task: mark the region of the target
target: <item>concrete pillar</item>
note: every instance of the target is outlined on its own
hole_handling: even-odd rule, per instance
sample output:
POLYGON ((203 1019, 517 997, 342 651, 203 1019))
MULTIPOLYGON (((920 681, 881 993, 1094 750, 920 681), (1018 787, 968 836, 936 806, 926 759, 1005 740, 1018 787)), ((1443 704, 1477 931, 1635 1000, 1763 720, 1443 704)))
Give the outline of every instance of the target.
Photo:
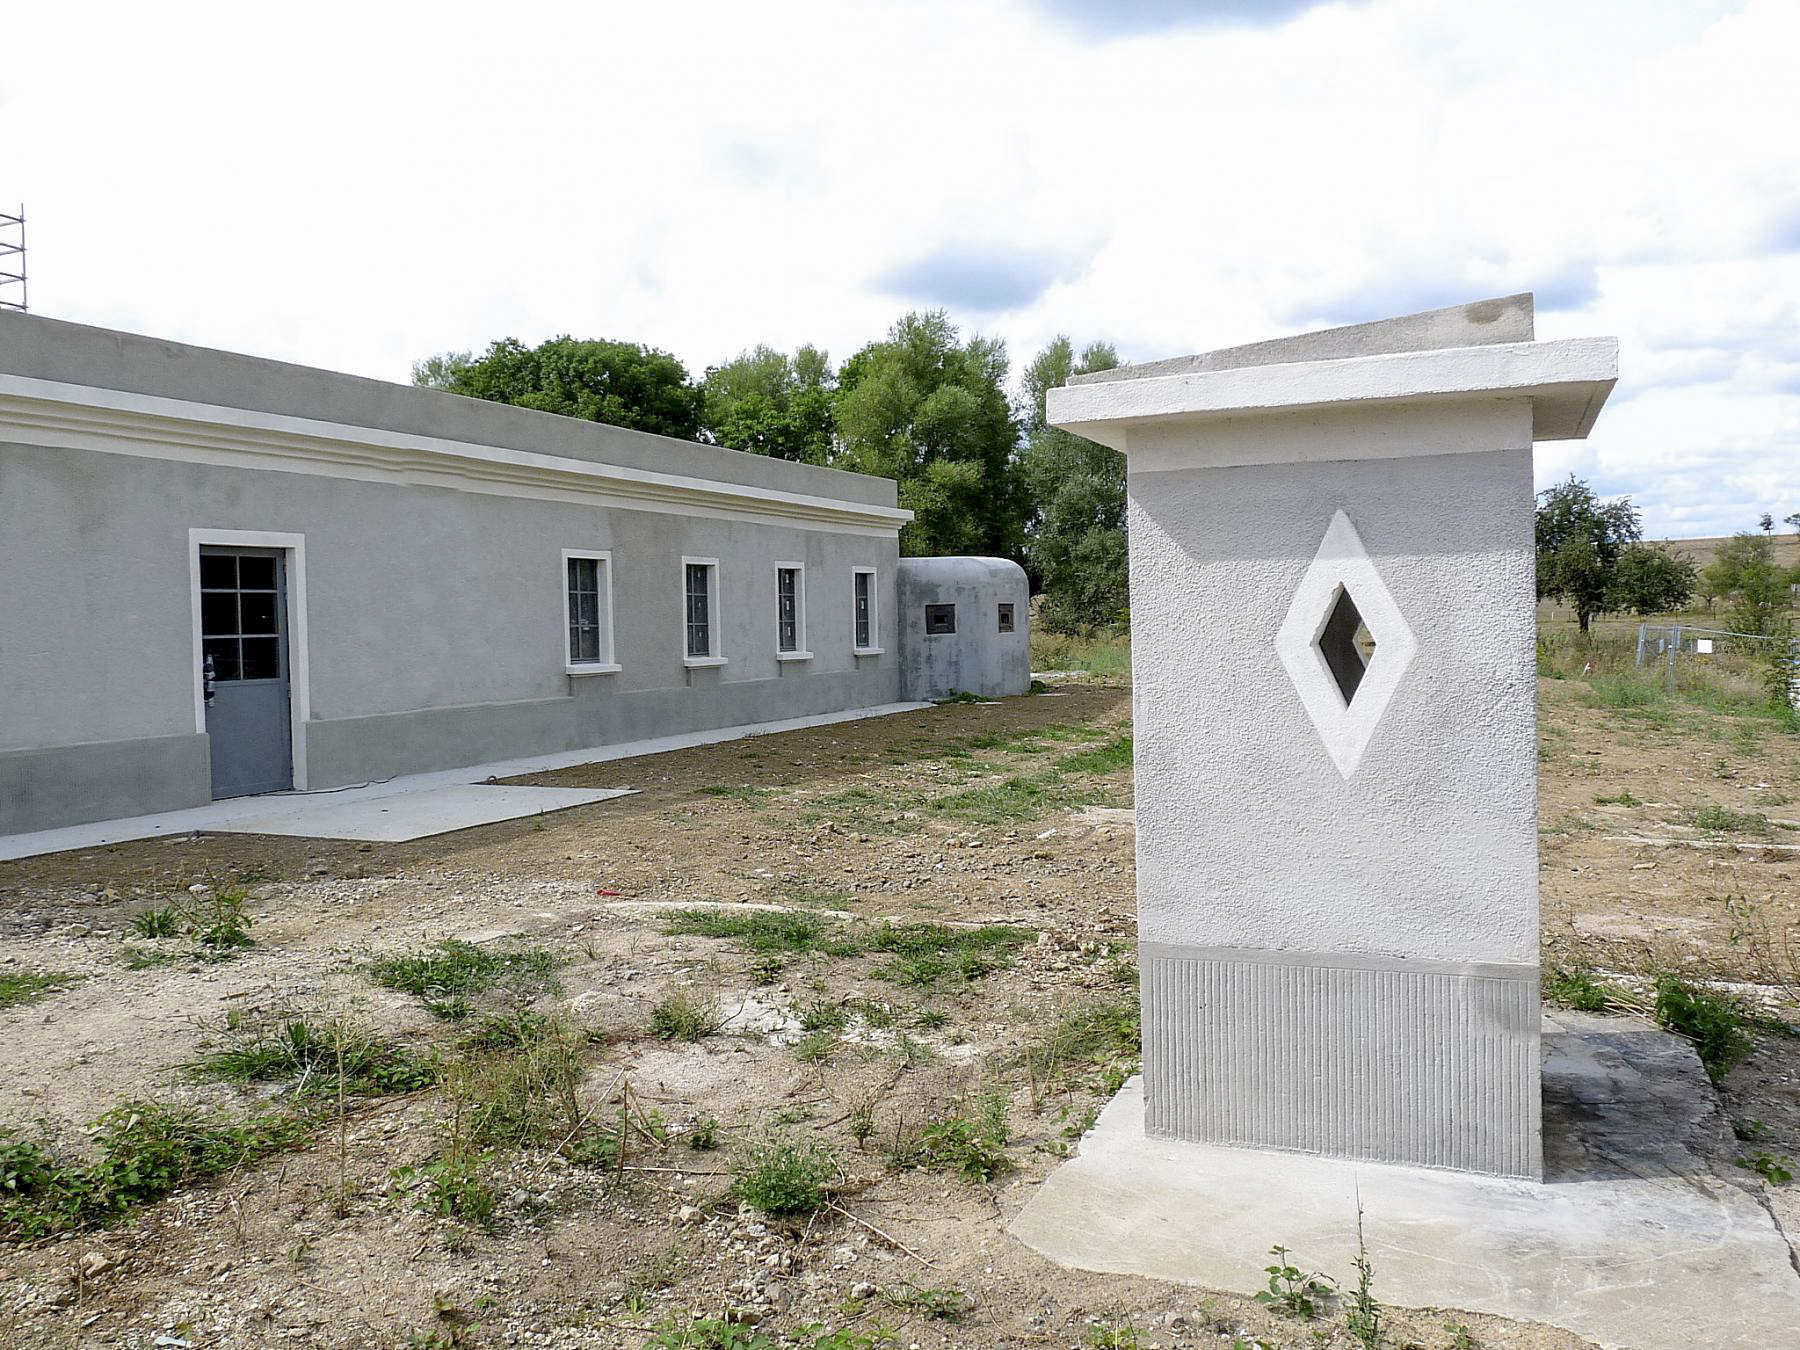
POLYGON ((1050 422, 1125 452, 1128 465, 1141 974, 1147 1131, 1169 1137, 1529 1177, 1541 1175, 1532 441, 1585 437, 1617 375, 1614 339, 1535 342, 1529 294, 1090 376, 1049 395, 1050 422))

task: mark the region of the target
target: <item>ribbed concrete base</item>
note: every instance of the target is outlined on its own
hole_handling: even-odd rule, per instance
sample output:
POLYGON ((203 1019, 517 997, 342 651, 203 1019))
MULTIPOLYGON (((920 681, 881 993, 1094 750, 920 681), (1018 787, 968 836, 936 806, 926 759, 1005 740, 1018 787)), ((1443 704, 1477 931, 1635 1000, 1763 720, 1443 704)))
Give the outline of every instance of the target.
POLYGON ((1456 964, 1357 955, 1215 949, 1147 943, 1141 947, 1146 1131, 1153 1136, 1529 1178, 1542 1176, 1538 969, 1530 965, 1456 964))

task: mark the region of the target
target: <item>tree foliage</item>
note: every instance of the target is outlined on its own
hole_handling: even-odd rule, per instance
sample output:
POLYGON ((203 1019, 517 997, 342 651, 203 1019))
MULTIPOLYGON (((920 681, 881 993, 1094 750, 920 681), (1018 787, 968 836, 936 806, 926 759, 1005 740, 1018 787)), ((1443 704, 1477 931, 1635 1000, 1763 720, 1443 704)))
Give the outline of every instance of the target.
POLYGON ((1704 587, 1709 593, 1730 597, 1733 601, 1725 622, 1732 631, 1754 635, 1785 636, 1787 632, 1787 590, 1791 573, 1777 564, 1771 534, 1740 532, 1721 544, 1713 560, 1704 571, 1704 587))
POLYGON ((897 479, 900 505, 915 512, 915 519, 900 532, 903 554, 987 554, 1018 558, 1022 552, 1025 503, 1022 481, 1013 459, 1017 428, 1004 389, 1009 367, 1003 343, 973 335, 963 343, 943 311, 906 314, 882 341, 869 344, 850 358, 839 371, 835 413, 838 437, 835 466, 897 479))
POLYGON ((1022 418, 1028 438, 1019 460, 1028 496, 1034 507, 1026 548, 1027 561, 1044 595, 1043 622, 1055 631, 1079 631, 1120 620, 1127 607, 1126 485, 1124 457, 1109 448, 1047 424, 1044 401, 1048 390, 1066 384, 1070 376, 1117 367, 1116 351, 1106 343, 1089 344, 1077 357, 1069 338, 1059 335, 1025 367, 1022 418))
POLYGON ((791 357, 763 344, 727 363, 707 370, 702 382, 704 427, 716 443, 729 448, 813 464, 826 464, 832 451, 834 376, 826 352, 803 345, 791 357))
POLYGON ((1640 615, 1676 611, 1688 605, 1697 587, 1698 567, 1690 557, 1653 545, 1634 543, 1627 546, 1620 552, 1611 588, 1606 598, 1606 608, 1615 611, 1629 611, 1640 615))
POLYGON ((1602 611, 1616 590, 1619 559, 1625 548, 1641 538, 1640 515, 1626 497, 1603 502, 1585 482, 1571 475, 1568 480, 1538 494, 1536 517, 1536 583, 1538 597, 1555 596, 1576 609, 1581 631, 1588 632, 1593 615, 1602 611))
POLYGON ((676 357, 638 344, 601 340, 578 340, 564 334, 532 348, 511 337, 495 341, 478 359, 459 353, 430 358, 415 367, 414 381, 463 395, 680 438, 693 439, 700 433, 701 392, 676 357))

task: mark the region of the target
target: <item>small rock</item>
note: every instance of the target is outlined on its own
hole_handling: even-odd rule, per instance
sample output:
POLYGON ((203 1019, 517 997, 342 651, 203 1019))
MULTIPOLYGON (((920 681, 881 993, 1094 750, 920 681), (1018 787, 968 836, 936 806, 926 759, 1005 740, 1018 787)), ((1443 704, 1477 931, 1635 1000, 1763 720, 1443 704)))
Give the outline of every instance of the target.
POLYGON ((689 1226, 699 1222, 703 1216, 702 1210, 698 1207, 691 1205, 683 1205, 676 1211, 676 1221, 683 1226, 689 1226))
POLYGON ((867 1281, 858 1281, 851 1286, 851 1297, 858 1300, 867 1300, 876 1296, 879 1291, 876 1285, 867 1281))

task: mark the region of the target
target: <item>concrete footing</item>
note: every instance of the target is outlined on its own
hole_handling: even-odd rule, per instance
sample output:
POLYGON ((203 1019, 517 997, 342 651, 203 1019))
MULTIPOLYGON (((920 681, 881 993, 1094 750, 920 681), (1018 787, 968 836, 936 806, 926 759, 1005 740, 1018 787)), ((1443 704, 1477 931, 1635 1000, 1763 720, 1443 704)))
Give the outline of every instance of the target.
POLYGON ((1297 1265, 1349 1280, 1360 1202, 1377 1298, 1396 1305, 1470 1310, 1566 1328, 1606 1346, 1636 1350, 1800 1346, 1800 1278, 1790 1246, 1747 1173, 1736 1167, 1733 1139, 1705 1076, 1687 1043, 1629 1019, 1560 1014, 1544 1021, 1544 1183, 1146 1138, 1141 1081, 1134 1080, 1106 1107, 1075 1158, 1050 1176, 1013 1222, 1013 1235, 1062 1265, 1246 1292, 1262 1287, 1269 1246, 1283 1243, 1297 1265))

